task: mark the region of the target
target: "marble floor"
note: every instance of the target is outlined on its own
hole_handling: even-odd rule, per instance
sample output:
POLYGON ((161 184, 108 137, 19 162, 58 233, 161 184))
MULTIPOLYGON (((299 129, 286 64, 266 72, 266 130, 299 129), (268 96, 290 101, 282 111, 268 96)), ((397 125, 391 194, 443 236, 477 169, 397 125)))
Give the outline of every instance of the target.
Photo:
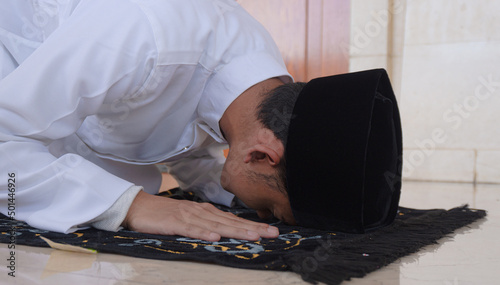
MULTIPOLYGON (((401 206, 417 208, 450 208, 468 203, 472 208, 488 209, 488 217, 456 232, 450 236, 442 239, 439 244, 426 247, 419 252, 401 259, 388 266, 370 274, 364 278, 352 280, 344 284, 433 284, 437 285, 500 284, 500 243, 498 242, 500 234, 500 185, 483 185, 415 182, 404 182, 401 206)), ((0 284, 84 284, 105 285, 118 284, 122 285, 135 284, 306 284, 296 274, 288 272, 275 272, 235 269, 215 265, 191 262, 176 262, 149 260, 102 253, 94 254, 74 253, 58 250, 21 246, 16 246, 16 277, 9 277, 5 257, 10 255, 6 244, 0 244, 0 284)))

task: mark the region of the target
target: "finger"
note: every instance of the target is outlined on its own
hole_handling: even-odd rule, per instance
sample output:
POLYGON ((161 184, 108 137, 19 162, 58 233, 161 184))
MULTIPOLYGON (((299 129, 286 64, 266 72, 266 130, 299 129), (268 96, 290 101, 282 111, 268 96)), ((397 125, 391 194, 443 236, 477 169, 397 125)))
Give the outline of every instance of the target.
POLYGON ((236 218, 232 217, 228 219, 226 215, 218 215, 206 210, 207 206, 199 207, 201 206, 185 208, 188 205, 181 205, 182 211, 185 221, 200 227, 219 234, 225 237, 249 240, 257 240, 261 237, 272 238, 279 236, 279 231, 274 227, 270 227, 269 225, 252 222, 241 218, 236 218))
POLYGON ((194 230, 200 228, 220 235, 225 237, 249 240, 257 240, 261 237, 257 232, 247 229, 232 219, 228 219, 214 214, 207 210, 205 205, 204 208, 198 204, 191 204, 187 203, 185 204, 180 204, 179 207, 181 215, 178 217, 186 227, 194 230))
POLYGON ((198 239, 215 242, 220 240, 221 236, 220 234, 211 231, 205 228, 187 222, 181 217, 171 216, 157 223, 153 220, 149 219, 141 222, 140 227, 129 227, 130 230, 138 231, 144 233, 164 235, 178 235, 196 239, 198 239))
POLYGON ((202 227, 196 225, 190 224, 185 224, 180 226, 176 229, 174 229, 174 235, 179 235, 195 239, 199 239, 207 241, 216 242, 220 240, 222 236, 219 234, 202 227))
POLYGON ((231 213, 222 211, 218 209, 212 205, 207 203, 208 204, 202 206, 220 219, 214 218, 212 219, 228 225, 245 228, 245 229, 257 232, 261 237, 270 238, 274 238, 278 236, 279 232, 278 228, 265 223, 261 223, 248 220, 237 216, 231 213))
POLYGON ((268 238, 275 238, 279 236, 279 230, 278 228, 265 223, 260 223, 248 220, 243 218, 238 217, 234 217, 226 220, 221 220, 221 222, 231 226, 243 228, 247 230, 253 231, 258 233, 261 237, 268 238))
POLYGON ((235 226, 229 225, 216 221, 205 219, 205 220, 201 219, 197 221, 201 224, 196 226, 202 227, 211 232, 219 234, 222 237, 238 239, 254 241, 260 240, 261 236, 257 232, 243 228, 235 226))

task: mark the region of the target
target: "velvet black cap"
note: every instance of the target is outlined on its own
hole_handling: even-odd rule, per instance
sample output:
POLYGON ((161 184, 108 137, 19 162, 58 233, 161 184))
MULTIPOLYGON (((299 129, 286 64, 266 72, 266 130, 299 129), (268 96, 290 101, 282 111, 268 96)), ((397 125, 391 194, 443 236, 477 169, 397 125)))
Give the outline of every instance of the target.
POLYGON ((397 213, 401 186, 402 156, 402 131, 397 103, 386 70, 377 69, 313 79, 305 85, 299 95, 294 107, 290 123, 285 153, 287 184, 287 189, 292 211, 298 225, 320 229, 353 233, 363 233, 392 223, 397 213))

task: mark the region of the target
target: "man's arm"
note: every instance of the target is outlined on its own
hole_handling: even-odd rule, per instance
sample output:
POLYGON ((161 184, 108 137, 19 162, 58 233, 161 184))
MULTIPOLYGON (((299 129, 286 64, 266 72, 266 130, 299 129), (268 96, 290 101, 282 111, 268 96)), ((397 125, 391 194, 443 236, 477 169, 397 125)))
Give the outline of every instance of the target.
POLYGON ((200 203, 151 195, 144 192, 139 192, 131 206, 125 219, 122 225, 132 230, 146 233, 166 235, 178 235, 210 241, 217 241, 222 237, 250 240, 257 240, 261 237, 266 238, 274 238, 278 236, 279 232, 277 228, 266 224, 258 223, 240 218, 230 213, 224 212, 207 203, 200 203))
MULTIPOLYGON (((34 227, 61 232, 74 231, 109 208, 133 184, 107 172, 85 158, 85 154, 77 149, 72 153, 53 154, 48 148, 51 143, 74 134, 87 117, 98 113, 100 107, 122 96, 131 95, 133 88, 144 84, 144 77, 149 73, 141 59, 148 60, 135 54, 142 54, 144 46, 136 43, 136 37, 123 36, 124 31, 130 30, 145 34, 151 29, 146 19, 142 23, 137 14, 121 24, 122 36, 114 34, 117 24, 109 20, 109 14, 131 6, 112 7, 104 2, 80 2, 73 14, 25 59, 19 61, 19 66, 0 81, 0 175, 16 173, 16 211, 15 218, 26 221, 34 227)), ((18 52, 24 52, 21 39, 25 34, 16 35, 15 31, 24 31, 13 22, 9 25, 2 21, 0 39, 8 48, 15 59, 18 52)), ((4 214, 7 209, 7 179, 0 179, 0 209, 4 214)), ((25 18, 31 19, 28 10, 25 18)), ((95 128, 96 135, 102 130, 95 128)))
MULTIPOLYGON (((260 237, 269 238, 276 238, 280 233, 277 228, 266 224, 258 223, 243 219, 231 214, 220 210, 208 203, 198 203, 190 201, 183 201, 139 193, 135 199, 122 225, 134 230, 157 234, 172 234, 212 241, 216 241, 223 237, 251 240, 256 240, 260 237)), ((196 152, 189 157, 176 161, 165 163, 169 169, 169 173, 174 176, 182 189, 194 192, 208 201, 214 202, 228 206, 232 205, 234 195, 224 190, 220 185, 221 170, 225 161, 222 145, 214 144, 196 152)))
MULTIPOLYGON (((133 183, 113 175, 86 159, 84 153, 69 153, 56 156, 48 150, 48 144, 75 133, 87 116, 95 115, 101 106, 137 90, 148 76, 147 59, 140 56, 149 54, 147 43, 137 38, 152 32, 146 17, 138 17, 139 10, 128 1, 88 1, 80 3, 73 14, 9 75, 0 81, 0 175, 16 173, 16 211, 15 218, 26 221, 34 227, 60 232, 71 232, 83 226, 89 226, 89 222, 110 208, 133 183), (128 14, 128 17, 117 17, 115 13, 128 14)), ((181 208, 174 205, 176 201, 165 202, 165 198, 145 196, 149 198, 133 200, 127 226, 141 231, 150 232, 152 228, 161 227, 164 234, 180 232, 176 223, 169 224, 157 219, 165 214, 175 217, 182 216, 181 208), (165 205, 174 208, 166 213, 165 205)), ((7 214, 8 196, 7 177, 0 179, 0 211, 7 214)), ((211 216, 216 221, 209 227, 223 236, 240 237, 235 233, 239 228, 233 225, 231 230, 216 231, 220 217, 211 216)))

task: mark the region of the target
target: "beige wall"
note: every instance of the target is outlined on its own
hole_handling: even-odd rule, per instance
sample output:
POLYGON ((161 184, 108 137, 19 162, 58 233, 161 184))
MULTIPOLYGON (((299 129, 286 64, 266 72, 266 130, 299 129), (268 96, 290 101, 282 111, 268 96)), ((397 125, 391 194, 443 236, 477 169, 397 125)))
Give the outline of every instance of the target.
POLYGON ((317 77, 348 72, 349 60, 348 45, 349 47, 350 5, 349 0, 236 0, 267 29, 276 42, 290 73, 296 81, 306 81, 317 77))
POLYGON ((463 182, 500 183, 500 16, 500 0, 353 0, 351 4, 351 36, 350 71, 383 66, 388 69, 399 99, 404 135, 404 179, 463 182))

